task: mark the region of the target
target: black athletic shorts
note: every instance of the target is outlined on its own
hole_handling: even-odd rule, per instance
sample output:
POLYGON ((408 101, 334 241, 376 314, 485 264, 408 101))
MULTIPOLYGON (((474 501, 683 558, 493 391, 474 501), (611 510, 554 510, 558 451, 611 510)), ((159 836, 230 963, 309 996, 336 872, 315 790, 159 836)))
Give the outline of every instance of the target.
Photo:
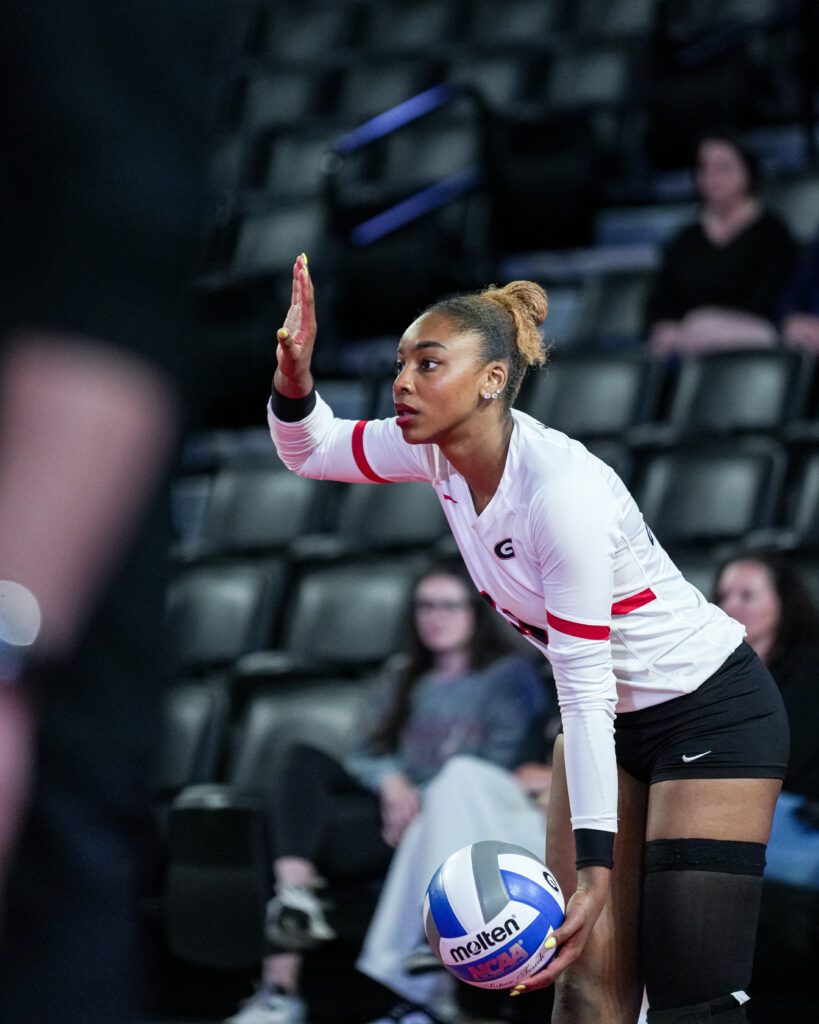
POLYGON ((778 687, 770 673, 749 645, 743 642, 723 664, 694 691, 645 709, 618 714, 614 725, 617 762, 634 777, 647 784, 670 779, 699 778, 784 778, 789 756, 789 728, 786 713, 778 687))

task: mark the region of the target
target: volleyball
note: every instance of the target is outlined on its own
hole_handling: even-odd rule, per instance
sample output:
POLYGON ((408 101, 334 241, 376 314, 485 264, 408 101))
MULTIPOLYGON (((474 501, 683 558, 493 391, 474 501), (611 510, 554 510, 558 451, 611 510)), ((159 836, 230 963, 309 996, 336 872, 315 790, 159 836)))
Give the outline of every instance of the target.
POLYGON ((470 844, 451 854, 436 871, 428 886, 423 905, 424 930, 431 948, 447 970, 462 981, 481 988, 502 989, 511 987, 545 966, 556 950, 544 948, 544 941, 564 920, 565 902, 558 883, 543 861, 526 849, 506 842, 488 840, 470 844))

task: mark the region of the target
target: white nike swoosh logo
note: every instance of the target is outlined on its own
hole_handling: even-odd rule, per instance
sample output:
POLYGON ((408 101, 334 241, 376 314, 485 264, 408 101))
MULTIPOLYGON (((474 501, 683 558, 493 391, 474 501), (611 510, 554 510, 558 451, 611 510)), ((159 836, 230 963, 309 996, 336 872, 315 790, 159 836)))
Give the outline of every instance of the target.
POLYGON ((711 750, 710 750, 694 755, 682 755, 682 761, 685 763, 689 763, 698 759, 711 753, 711 750))

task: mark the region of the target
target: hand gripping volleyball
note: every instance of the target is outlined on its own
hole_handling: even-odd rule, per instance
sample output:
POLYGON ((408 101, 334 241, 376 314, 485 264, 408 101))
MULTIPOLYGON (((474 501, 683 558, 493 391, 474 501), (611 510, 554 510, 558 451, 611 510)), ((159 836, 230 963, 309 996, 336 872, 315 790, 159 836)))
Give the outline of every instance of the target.
POLYGON ((473 843, 451 854, 436 871, 427 889, 423 908, 424 928, 430 946, 447 970, 462 981, 478 987, 493 989, 509 988, 544 967, 556 950, 544 947, 544 941, 564 920, 565 902, 557 881, 541 859, 521 847, 500 841, 489 840, 473 843))

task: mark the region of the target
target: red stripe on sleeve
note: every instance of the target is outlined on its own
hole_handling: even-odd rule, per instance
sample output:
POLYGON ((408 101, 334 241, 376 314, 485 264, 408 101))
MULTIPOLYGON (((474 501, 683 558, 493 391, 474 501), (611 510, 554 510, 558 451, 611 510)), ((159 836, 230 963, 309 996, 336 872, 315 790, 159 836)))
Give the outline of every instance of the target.
POLYGON ((641 592, 635 594, 613 604, 610 612, 614 615, 626 614, 656 599, 656 595, 649 587, 641 592))
POLYGON ((585 639, 596 640, 608 640, 610 635, 610 628, 606 626, 601 626, 575 622, 560 618, 547 611, 547 624, 556 630, 565 634, 585 639))
POLYGON ((352 440, 352 450, 355 461, 358 468, 363 475, 372 482, 377 483, 385 483, 390 482, 376 474, 369 464, 364 453, 363 434, 367 421, 363 420, 357 422, 353 429, 352 440))

